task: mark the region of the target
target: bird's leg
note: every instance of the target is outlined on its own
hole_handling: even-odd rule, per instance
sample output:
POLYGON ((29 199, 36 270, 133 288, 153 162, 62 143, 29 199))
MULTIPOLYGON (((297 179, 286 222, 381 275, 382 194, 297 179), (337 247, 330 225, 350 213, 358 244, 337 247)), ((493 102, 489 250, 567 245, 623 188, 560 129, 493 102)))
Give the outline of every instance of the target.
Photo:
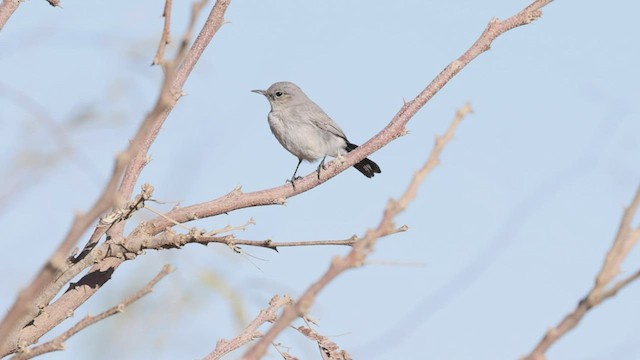
POLYGON ((302 159, 299 159, 299 161, 296 167, 291 179, 289 180, 287 180, 287 182, 291 182, 294 189, 295 191, 295 180, 302 178, 300 177, 296 177, 296 174, 302 161, 302 159))
POLYGON ((320 179, 320 175, 321 169, 326 169, 325 165, 324 164, 326 158, 326 154, 325 156, 320 163, 317 169, 317 175, 318 179, 320 179))

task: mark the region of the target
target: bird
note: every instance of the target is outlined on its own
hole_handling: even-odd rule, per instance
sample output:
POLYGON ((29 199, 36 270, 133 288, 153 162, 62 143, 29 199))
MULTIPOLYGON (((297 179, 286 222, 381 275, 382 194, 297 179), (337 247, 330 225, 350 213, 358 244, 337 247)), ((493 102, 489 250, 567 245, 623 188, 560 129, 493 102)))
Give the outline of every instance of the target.
MULTIPOLYGON (((341 156, 359 147, 350 142, 339 125, 335 122, 294 83, 286 81, 273 83, 267 90, 252 90, 252 92, 264 95, 270 103, 271 109, 268 115, 268 123, 273 134, 285 149, 298 158, 298 163, 290 180, 295 189, 294 181, 300 178, 295 176, 302 161, 314 162, 322 158, 317 170, 318 180, 327 156, 336 157, 341 156)), ((380 167, 372 160, 365 158, 353 166, 366 177, 371 178, 377 173, 381 173, 380 167)))

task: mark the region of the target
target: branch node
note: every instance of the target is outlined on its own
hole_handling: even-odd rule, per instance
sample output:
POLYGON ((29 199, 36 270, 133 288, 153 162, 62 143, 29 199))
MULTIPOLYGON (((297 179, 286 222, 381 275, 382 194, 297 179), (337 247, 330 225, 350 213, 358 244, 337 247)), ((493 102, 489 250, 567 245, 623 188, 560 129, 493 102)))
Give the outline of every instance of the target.
POLYGON ((528 24, 539 19, 542 15, 542 11, 540 10, 533 10, 535 11, 528 12, 527 15, 528 15, 525 21, 525 24, 528 24))

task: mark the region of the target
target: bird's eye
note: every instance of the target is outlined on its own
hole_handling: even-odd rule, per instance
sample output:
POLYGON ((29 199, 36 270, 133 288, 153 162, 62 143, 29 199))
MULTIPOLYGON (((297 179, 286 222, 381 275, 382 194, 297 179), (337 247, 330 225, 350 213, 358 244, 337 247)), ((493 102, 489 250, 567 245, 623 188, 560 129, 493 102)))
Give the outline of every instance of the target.
POLYGON ((280 97, 284 95, 285 94, 281 91, 276 91, 275 94, 276 97, 280 97))

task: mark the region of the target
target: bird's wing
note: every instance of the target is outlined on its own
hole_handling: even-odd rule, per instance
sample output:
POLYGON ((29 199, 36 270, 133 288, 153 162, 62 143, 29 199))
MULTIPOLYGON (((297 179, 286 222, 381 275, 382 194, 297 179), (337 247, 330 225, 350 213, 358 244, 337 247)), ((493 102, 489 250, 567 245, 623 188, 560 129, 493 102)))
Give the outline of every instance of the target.
POLYGON ((347 138, 343 131, 338 124, 333 121, 321 108, 314 103, 308 110, 308 117, 315 126, 341 138, 347 140, 347 138))

